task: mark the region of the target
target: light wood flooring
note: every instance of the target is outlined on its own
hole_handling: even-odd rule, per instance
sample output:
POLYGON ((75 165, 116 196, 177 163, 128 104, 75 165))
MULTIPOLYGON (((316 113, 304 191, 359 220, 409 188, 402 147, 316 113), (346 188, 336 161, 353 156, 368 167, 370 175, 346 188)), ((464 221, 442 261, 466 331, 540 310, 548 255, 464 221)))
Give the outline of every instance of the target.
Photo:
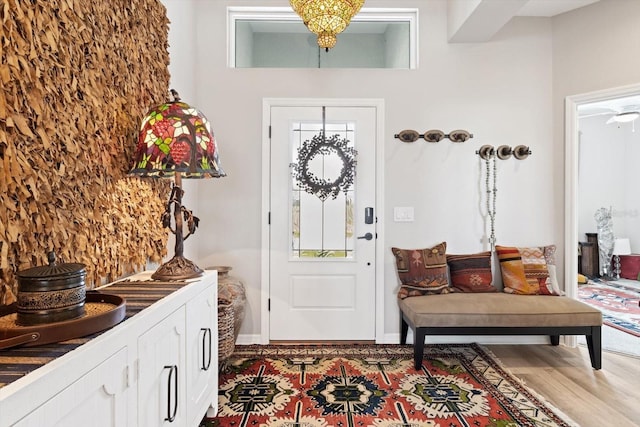
POLYGON ((588 350, 582 346, 572 348, 563 346, 535 345, 485 345, 510 372, 522 380, 530 388, 582 427, 640 427, 640 358, 603 351, 602 369, 597 371, 592 369, 589 360, 588 350))

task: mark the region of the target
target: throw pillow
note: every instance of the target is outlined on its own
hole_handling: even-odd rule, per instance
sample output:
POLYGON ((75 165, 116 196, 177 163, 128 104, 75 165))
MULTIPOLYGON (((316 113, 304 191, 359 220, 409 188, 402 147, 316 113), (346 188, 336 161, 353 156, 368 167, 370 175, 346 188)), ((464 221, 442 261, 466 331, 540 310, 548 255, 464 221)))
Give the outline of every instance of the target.
POLYGON ((495 292, 498 290, 492 285, 491 256, 490 250, 485 252, 465 255, 447 255, 446 259, 449 269, 451 284, 458 291, 471 293, 484 292, 495 292))
MULTIPOLYGON (((545 255, 545 247, 514 247, 496 246, 496 250, 500 264, 502 277, 504 286, 504 292, 509 293, 531 295, 560 295, 559 288, 554 273, 553 278, 550 275, 545 255)), ((555 251, 555 247, 550 246, 547 250, 547 254, 550 258, 555 251)), ((552 269, 555 274, 555 263, 552 269)))
POLYGON ((454 290, 449 287, 447 274, 446 251, 446 242, 443 242, 433 247, 421 249, 403 249, 392 247, 392 252, 395 257, 397 270, 401 285, 400 289, 398 292, 398 298, 403 299, 407 297, 434 294, 443 294, 452 292, 454 290))

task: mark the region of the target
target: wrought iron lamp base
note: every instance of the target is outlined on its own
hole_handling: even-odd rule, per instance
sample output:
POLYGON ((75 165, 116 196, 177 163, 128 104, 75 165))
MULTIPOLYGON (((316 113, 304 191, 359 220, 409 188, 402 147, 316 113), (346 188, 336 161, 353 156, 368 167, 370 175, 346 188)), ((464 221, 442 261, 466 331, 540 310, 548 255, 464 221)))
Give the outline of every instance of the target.
POLYGON ((175 256, 170 260, 163 264, 152 274, 151 278, 155 280, 180 280, 198 277, 202 276, 203 272, 196 264, 182 256, 175 256))

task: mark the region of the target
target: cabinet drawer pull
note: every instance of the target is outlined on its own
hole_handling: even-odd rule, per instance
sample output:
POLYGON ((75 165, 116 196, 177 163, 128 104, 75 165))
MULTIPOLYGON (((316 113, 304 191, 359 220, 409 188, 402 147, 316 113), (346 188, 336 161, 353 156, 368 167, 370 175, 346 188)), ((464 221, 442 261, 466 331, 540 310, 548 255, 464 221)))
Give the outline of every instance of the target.
POLYGON ((202 344, 202 365, 201 370, 207 371, 210 368, 212 356, 212 337, 210 328, 201 328, 201 331, 203 331, 202 344), (208 345, 204 345, 206 340, 208 336, 208 345), (206 349, 208 346, 208 360, 206 354, 206 349), (208 361, 205 363, 205 359, 208 361))
POLYGON ((164 420, 172 423, 175 419, 177 414, 178 406, 178 365, 172 365, 170 366, 165 366, 164 369, 169 369, 169 373, 167 385, 167 416, 164 420), (172 379, 173 377, 174 400, 173 411, 171 411, 171 397, 172 379))

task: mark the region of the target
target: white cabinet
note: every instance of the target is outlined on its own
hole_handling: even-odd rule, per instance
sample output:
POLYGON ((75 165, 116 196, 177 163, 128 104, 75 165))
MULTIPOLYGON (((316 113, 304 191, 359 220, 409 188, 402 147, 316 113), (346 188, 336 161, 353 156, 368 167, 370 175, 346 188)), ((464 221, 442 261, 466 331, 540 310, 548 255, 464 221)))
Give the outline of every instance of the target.
POLYGON ((217 288, 204 290, 200 295, 188 302, 186 306, 187 326, 186 334, 187 356, 186 377, 187 385, 187 418, 189 426, 197 426, 203 417, 199 409, 209 405, 212 394, 217 400, 218 368, 217 347, 218 339, 217 316, 217 288))
POLYGON ((169 425, 186 426, 185 383, 184 379, 185 371, 185 308, 181 307, 140 337, 138 341, 138 371, 139 375, 138 384, 138 426, 144 426, 155 427, 169 425))
POLYGON ((126 348, 123 348, 98 366, 67 387, 61 392, 14 425, 22 427, 58 426, 62 427, 90 425, 95 426, 121 426, 126 424, 126 390, 127 380, 126 375, 127 357, 126 348))
MULTIPOLYGON (((0 389, 0 427, 14 426, 116 426, 183 426, 196 427, 206 413, 215 414, 217 403, 217 275, 215 271, 207 271, 202 278, 190 282, 100 335, 0 389)), ((128 278, 134 280, 144 280, 149 278, 151 271, 128 278)), ((110 293, 108 286, 100 290, 110 293)))

